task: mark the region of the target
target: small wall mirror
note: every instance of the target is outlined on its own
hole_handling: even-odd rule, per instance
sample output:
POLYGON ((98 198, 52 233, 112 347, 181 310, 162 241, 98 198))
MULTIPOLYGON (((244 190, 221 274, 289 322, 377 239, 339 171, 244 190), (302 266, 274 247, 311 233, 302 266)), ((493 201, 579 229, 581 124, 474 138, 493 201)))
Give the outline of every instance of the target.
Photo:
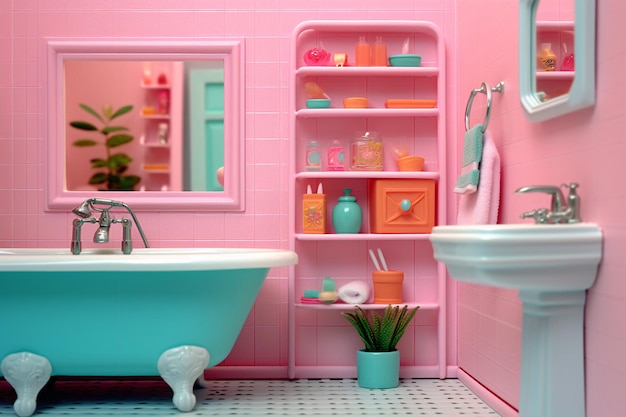
POLYGON ((595 103, 595 0, 569 0, 569 3, 557 0, 520 0, 519 43, 519 69, 520 99, 528 119, 533 122, 540 122, 591 106, 595 103))
POLYGON ((244 97, 243 76, 244 50, 241 40, 207 41, 103 40, 45 39, 48 86, 47 197, 46 210, 69 210, 87 198, 106 193, 106 198, 121 200, 136 209, 154 210, 239 211, 244 210, 244 97), (118 169, 112 173, 111 165, 118 169))

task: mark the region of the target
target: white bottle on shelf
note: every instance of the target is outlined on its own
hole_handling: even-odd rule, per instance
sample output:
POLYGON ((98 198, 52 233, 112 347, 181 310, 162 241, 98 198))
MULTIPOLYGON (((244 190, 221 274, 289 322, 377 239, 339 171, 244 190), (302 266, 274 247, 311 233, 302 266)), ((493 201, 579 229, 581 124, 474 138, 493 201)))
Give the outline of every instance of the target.
POLYGON ((321 158, 319 146, 317 141, 313 140, 307 145, 306 152, 306 171, 321 171, 321 158))

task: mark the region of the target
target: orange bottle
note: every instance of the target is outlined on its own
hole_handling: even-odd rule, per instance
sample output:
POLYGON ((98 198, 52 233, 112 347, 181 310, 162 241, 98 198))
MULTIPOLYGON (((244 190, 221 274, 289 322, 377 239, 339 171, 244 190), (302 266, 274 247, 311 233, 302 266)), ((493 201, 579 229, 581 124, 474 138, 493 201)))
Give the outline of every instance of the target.
POLYGON ((556 54, 552 51, 550 43, 545 43, 541 45, 541 49, 537 55, 537 66, 538 70, 545 71, 555 71, 556 67, 556 54))
POLYGON ((366 41, 364 36, 361 36, 356 46, 355 51, 355 66, 370 66, 371 56, 371 49, 369 43, 366 41))
POLYGON ((372 59, 371 66, 387 66, 388 64, 387 49, 386 44, 382 40, 382 36, 376 37, 376 41, 373 45, 372 52, 372 59))
POLYGON ((303 195, 303 233, 312 234, 324 234, 326 231, 326 195, 319 193, 315 194, 308 193, 303 195))

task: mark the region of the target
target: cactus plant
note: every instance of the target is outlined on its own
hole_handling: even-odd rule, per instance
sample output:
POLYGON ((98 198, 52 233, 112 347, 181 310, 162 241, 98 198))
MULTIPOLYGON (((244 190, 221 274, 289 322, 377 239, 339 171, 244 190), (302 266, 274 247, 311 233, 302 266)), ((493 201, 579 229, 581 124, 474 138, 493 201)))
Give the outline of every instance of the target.
POLYGON ((387 305, 382 315, 375 313, 371 313, 356 305, 353 313, 341 313, 353 326, 357 331, 365 346, 365 351, 370 352, 388 352, 396 350, 396 346, 405 332, 408 325, 415 315, 419 307, 409 310, 407 305, 404 305, 402 309, 398 306, 387 305))

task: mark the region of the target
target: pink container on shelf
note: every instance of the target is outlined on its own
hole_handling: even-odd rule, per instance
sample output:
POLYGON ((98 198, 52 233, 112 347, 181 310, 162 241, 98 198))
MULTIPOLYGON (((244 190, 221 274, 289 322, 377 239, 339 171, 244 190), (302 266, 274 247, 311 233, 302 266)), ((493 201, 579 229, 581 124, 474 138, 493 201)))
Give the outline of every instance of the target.
POLYGON ((169 114, 170 100, 170 95, 169 90, 160 90, 158 94, 157 111, 160 114, 169 114))

